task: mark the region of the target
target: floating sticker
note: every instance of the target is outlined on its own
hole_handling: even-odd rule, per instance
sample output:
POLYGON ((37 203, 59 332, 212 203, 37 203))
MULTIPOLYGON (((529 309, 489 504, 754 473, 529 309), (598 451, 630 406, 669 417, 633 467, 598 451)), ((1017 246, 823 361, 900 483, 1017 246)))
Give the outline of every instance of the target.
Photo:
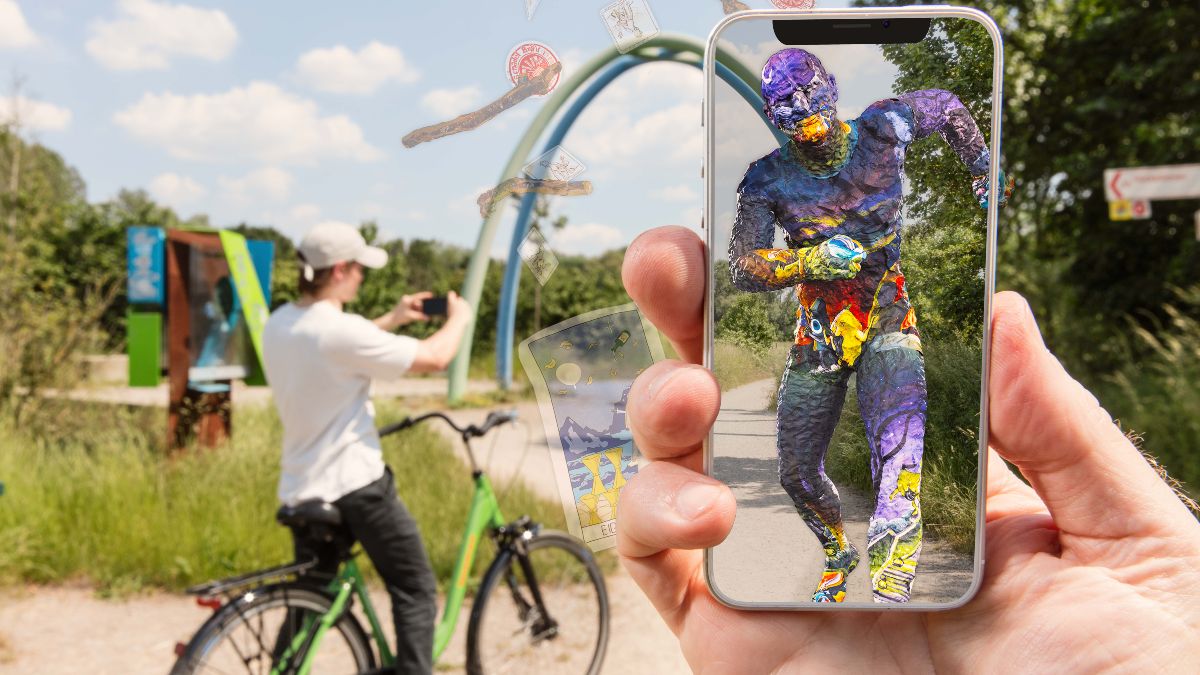
POLYGON ((407 148, 412 148, 419 144, 477 128, 509 108, 526 99, 545 95, 556 85, 561 74, 561 64, 556 60, 547 66, 537 69, 536 75, 528 76, 522 75, 514 80, 514 87, 496 100, 475 111, 463 114, 451 120, 422 127, 407 134, 402 139, 402 144, 407 148))
POLYGON ((639 454, 626 423, 625 412, 630 387, 637 374, 664 355, 655 328, 642 318, 635 305, 629 304, 590 312, 540 331, 519 345, 520 358, 537 395, 569 531, 597 551, 615 546, 620 488, 637 472, 639 454), (605 350, 564 349, 563 345, 609 344, 621 344, 622 359, 605 350))
POLYGON ((563 181, 571 181, 582 173, 586 168, 580 160, 560 145, 556 145, 528 164, 523 169, 523 173, 528 177, 533 179, 563 181))
POLYGON ((533 193, 537 194, 569 196, 591 194, 591 181, 576 181, 546 180, 527 178, 512 178, 503 182, 496 187, 481 194, 477 200, 480 210, 481 217, 486 218, 501 201, 511 195, 533 193))
POLYGON ((622 53, 626 53, 659 34, 659 27, 645 0, 618 0, 606 6, 600 11, 608 30, 618 50, 622 53))
POLYGON ((545 239, 540 230, 535 227, 530 230, 519 247, 519 254, 539 283, 544 286, 559 264, 557 258, 548 247, 545 239))
POLYGON ((561 69, 560 61, 554 51, 548 46, 542 43, 534 41, 528 41, 518 45, 511 50, 506 61, 507 76, 514 86, 518 86, 525 82, 536 80, 546 71, 557 65, 558 71, 548 84, 543 92, 533 94, 533 96, 543 96, 553 90, 558 82, 561 69))
POLYGON ((726 15, 741 11, 745 11, 750 9, 750 7, 744 3, 737 0, 721 0, 722 2, 723 10, 726 15))

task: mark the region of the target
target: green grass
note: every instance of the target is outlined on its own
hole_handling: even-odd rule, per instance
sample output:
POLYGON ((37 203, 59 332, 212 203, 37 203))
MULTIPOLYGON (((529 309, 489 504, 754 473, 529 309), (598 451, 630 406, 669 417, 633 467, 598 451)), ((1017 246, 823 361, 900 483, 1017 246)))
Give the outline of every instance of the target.
MULTIPOLYGON (((50 433, 43 430, 15 430, 0 420, 0 479, 6 483, 6 493, 0 499, 0 584, 80 582, 94 584, 103 593, 122 594, 148 588, 179 590, 189 585, 291 560, 290 533, 274 522, 281 431, 274 411, 268 407, 247 407, 234 413, 234 442, 215 450, 192 449, 168 458, 157 448, 165 429, 164 411, 129 411, 119 407, 73 404, 63 406, 61 417, 67 433, 50 433)), ((385 439, 385 457, 395 472, 399 493, 419 522, 438 581, 445 584, 451 573, 472 493, 471 473, 452 453, 447 440, 428 424, 385 439)), ((506 518, 527 513, 550 527, 562 528, 562 508, 523 489, 498 488, 506 518)), ((400 418, 401 410, 381 406, 380 423, 400 418)), ((491 559, 490 552, 481 546, 477 571, 491 559)))
POLYGON ((722 391, 726 391, 748 383, 767 378, 777 377, 787 357, 787 353, 790 348, 791 342, 777 342, 764 355, 737 344, 719 340, 714 342, 713 353, 713 371, 722 391))

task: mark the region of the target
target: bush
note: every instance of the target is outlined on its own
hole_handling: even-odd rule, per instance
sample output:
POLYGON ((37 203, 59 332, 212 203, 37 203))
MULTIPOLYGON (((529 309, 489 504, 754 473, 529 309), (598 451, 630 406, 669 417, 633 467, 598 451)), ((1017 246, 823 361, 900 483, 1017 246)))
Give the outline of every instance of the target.
POLYGON ((769 316, 768 299, 763 295, 746 293, 736 298, 716 325, 715 337, 720 340, 738 345, 749 350, 758 356, 763 357, 777 338, 777 331, 769 316))

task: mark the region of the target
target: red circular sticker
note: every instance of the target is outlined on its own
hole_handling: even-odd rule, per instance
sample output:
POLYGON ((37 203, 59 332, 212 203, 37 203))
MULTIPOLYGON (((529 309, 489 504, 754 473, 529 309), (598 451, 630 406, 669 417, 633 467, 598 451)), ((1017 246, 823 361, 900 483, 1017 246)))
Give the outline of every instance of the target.
POLYGON ((815 4, 815 0, 772 0, 772 2, 777 8, 786 9, 812 9, 815 4))
MULTIPOLYGON (((530 41, 518 45, 511 50, 506 61, 508 78, 515 86, 522 80, 536 77, 546 68, 560 61, 551 48, 540 42, 530 41)), ((555 88, 561 76, 561 72, 555 76, 548 89, 547 93, 555 88)))

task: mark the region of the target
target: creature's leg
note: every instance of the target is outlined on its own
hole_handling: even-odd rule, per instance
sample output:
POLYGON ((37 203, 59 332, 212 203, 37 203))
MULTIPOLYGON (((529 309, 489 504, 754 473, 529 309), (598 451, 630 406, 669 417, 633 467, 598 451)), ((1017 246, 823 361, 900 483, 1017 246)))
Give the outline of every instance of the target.
POLYGON ((923 358, 916 336, 888 333, 874 338, 865 348, 857 369, 857 394, 871 454, 871 465, 876 501, 868 532, 868 548, 875 602, 905 602, 909 600, 922 543, 922 524, 919 495, 926 415, 927 394, 923 358))
POLYGON ((847 576, 857 564, 860 555, 846 538, 842 521, 840 498, 836 488, 824 471, 824 458, 844 402, 849 371, 843 368, 830 372, 819 370, 820 359, 814 357, 810 347, 793 347, 778 394, 777 433, 780 481, 804 521, 817 536, 826 556, 824 572, 813 597, 813 602, 841 602, 845 597, 847 576))

